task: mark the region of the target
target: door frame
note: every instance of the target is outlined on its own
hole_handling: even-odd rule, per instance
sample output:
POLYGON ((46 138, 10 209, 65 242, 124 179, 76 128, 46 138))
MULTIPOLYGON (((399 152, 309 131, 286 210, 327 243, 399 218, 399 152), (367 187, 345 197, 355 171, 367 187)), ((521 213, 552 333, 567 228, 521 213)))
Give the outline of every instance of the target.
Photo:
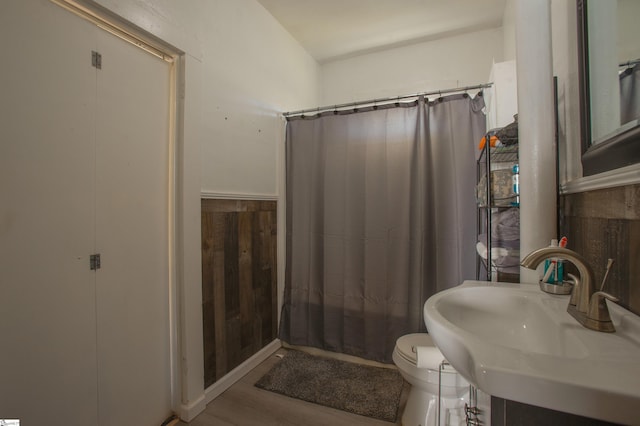
POLYGON ((82 18, 91 22, 100 28, 169 63, 170 67, 169 112, 169 160, 167 165, 168 171, 168 221, 167 225, 168 235, 167 257, 168 261, 169 299, 166 304, 169 314, 169 343, 171 408, 176 413, 180 413, 187 400, 183 384, 187 382, 186 369, 182 367, 181 356, 186 350, 186 342, 181 337, 181 327, 185 322, 180 287, 178 280, 179 272, 183 269, 181 252, 184 248, 182 230, 179 222, 183 189, 181 185, 183 173, 181 153, 184 140, 185 52, 147 32, 94 2, 85 0, 49 0, 82 18))

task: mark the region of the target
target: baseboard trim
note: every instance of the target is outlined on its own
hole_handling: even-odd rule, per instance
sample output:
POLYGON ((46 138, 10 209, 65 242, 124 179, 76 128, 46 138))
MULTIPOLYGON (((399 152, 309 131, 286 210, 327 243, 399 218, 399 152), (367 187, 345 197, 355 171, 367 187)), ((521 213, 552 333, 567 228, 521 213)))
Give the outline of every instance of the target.
POLYGON ((179 416, 182 421, 189 422, 193 420, 196 416, 205 410, 207 402, 206 401, 205 394, 202 394, 198 399, 191 403, 186 405, 182 404, 180 407, 180 411, 179 416))
POLYGON ((325 357, 348 362, 364 365, 383 368, 397 369, 396 365, 366 359, 352 355, 329 351, 318 348, 306 346, 291 345, 286 342, 282 342, 282 347, 288 349, 292 349, 308 353, 312 355, 325 357))
POLYGON ((282 347, 282 342, 278 339, 276 339, 270 343, 230 372, 210 386, 205 391, 205 398, 206 404, 212 401, 262 362, 282 347))

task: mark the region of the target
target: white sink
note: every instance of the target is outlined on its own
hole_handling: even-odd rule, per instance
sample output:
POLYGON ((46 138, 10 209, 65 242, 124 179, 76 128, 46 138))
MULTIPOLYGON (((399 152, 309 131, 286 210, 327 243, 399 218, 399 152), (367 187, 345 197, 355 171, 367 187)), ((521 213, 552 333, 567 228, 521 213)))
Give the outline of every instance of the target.
POLYGON ((462 285, 439 293, 428 299, 424 307, 424 317, 429 333, 446 358, 457 371, 469 381, 488 394, 538 406, 624 424, 636 424, 640 418, 637 409, 640 404, 640 317, 615 304, 607 302, 616 333, 605 333, 586 329, 567 313, 568 296, 551 295, 540 291, 537 285, 465 281, 462 285))

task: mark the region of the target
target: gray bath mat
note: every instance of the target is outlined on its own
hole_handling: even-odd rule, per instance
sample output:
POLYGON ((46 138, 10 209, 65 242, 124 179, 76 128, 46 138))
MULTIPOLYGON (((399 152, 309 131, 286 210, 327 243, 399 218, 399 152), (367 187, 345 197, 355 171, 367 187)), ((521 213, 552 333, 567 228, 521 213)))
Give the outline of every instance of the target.
POLYGON ((289 350, 281 360, 254 385, 257 387, 291 397, 353 413, 395 423, 403 384, 402 376, 395 369, 367 366, 311 355, 297 350, 289 350))

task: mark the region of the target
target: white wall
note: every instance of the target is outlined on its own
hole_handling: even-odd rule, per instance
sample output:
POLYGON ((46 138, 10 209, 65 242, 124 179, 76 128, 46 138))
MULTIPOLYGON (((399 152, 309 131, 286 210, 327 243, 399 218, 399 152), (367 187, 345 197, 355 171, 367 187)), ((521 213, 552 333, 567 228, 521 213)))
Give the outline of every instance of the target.
POLYGON ((254 0, 191 1, 186 3, 167 0, 97 0, 104 6, 153 34, 185 51, 202 65, 202 81, 197 82, 201 97, 202 127, 201 161, 202 171, 202 188, 207 191, 272 195, 277 193, 276 157, 281 139, 281 123, 278 117, 280 112, 308 105, 316 105, 318 101, 318 65, 263 7, 254 0))
MULTIPOLYGON (((327 105, 445 89, 486 83, 493 62, 503 61, 503 36, 501 28, 484 30, 437 40, 419 43, 341 60, 325 63, 321 67, 321 105, 327 105)), ((317 105, 306 105, 312 107, 317 105)))
POLYGON ((504 39, 503 38, 504 61, 515 60, 516 56, 516 39, 515 16, 515 0, 506 0, 503 16, 503 33, 504 39))
POLYGON ((317 102, 317 64, 256 1, 243 1, 205 2, 207 8, 202 12, 206 16, 216 16, 222 18, 209 25, 216 30, 204 33, 204 66, 203 103, 204 127, 202 176, 204 189, 221 190, 239 193, 277 194, 277 182, 278 148, 282 140, 279 113, 301 105, 317 102))
POLYGON ((487 129, 493 129, 506 126, 514 121, 514 117, 518 112, 517 79, 516 62, 515 59, 502 62, 494 63, 488 80, 494 84, 485 91, 485 109, 487 129))
MULTIPOLYGON (((177 240, 180 343, 180 411, 186 421, 205 407, 203 380, 200 232, 200 191, 219 194, 278 197, 282 205, 281 169, 283 164, 284 123, 280 117, 281 112, 319 104, 319 69, 317 64, 256 0, 193 0, 185 3, 172 0, 96 0, 100 5, 186 53, 184 64, 184 140, 180 149, 177 240)), ((279 289, 283 282, 283 246, 280 240, 279 253, 279 289)), ((284 230, 284 216, 281 211, 278 226, 284 230)))

